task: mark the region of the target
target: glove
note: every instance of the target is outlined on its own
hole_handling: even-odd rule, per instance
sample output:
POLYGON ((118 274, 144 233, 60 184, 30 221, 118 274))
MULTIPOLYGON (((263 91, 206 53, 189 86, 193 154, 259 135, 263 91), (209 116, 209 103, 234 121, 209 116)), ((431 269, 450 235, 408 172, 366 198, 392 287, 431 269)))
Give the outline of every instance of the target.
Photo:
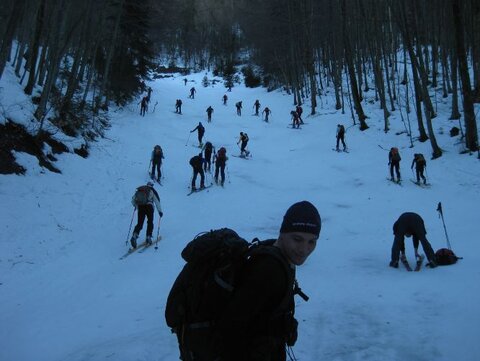
POLYGON ((391 162, 389 162, 388 165, 391 165, 391 162))
POLYGON ((163 212, 160 211, 159 214, 160 218, 164 217, 163 216, 163 212))

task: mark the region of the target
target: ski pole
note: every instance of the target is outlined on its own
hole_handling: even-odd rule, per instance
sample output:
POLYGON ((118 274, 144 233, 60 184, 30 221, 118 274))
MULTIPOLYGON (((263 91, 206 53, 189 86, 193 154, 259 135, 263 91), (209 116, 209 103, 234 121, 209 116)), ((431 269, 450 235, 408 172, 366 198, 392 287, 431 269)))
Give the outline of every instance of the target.
POLYGON ((185 145, 186 147, 188 144, 189 140, 192 133, 190 131, 189 137, 188 135, 187 141, 185 145))
POLYGON ((151 171, 150 173, 150 168, 152 164, 152 158, 149 163, 148 169, 147 172, 148 172, 151 177, 152 175, 151 171))
POLYGON ((228 166, 226 166, 226 169, 228 180, 229 185, 231 183, 230 179, 230 175, 228 166))
POLYGON ((132 226, 135 212, 136 211, 136 207, 134 207, 129 228, 126 241, 126 246, 128 245, 128 241, 129 239, 132 226))
POLYGON ((451 251, 451 246, 447 232, 446 226, 444 220, 442 206, 441 202, 439 202, 437 207, 437 211, 438 211, 441 217, 447 242, 447 246, 451 251))
POLYGON ((160 214, 159 216, 157 228, 157 235, 154 249, 157 250, 158 248, 159 237, 160 237, 159 235, 161 219, 160 214))

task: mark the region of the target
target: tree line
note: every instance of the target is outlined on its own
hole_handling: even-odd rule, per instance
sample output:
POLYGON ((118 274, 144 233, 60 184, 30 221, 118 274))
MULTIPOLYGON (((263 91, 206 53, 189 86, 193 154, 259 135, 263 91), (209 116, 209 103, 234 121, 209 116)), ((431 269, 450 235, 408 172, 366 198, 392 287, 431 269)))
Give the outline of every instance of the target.
POLYGON ((459 102, 462 106, 465 147, 472 152, 479 149, 474 103, 480 101, 480 0, 279 0, 105 0, 78 2, 71 0, 4 0, 0 14, 0 78, 8 61, 12 64, 27 94, 32 94, 35 85, 41 86, 35 117, 41 123, 47 112, 47 104, 55 102, 59 120, 68 125, 75 121, 76 110, 88 108, 93 112, 107 108, 110 100, 124 105, 142 90, 142 82, 155 66, 154 59, 162 57, 172 66, 180 62, 193 70, 210 69, 230 80, 236 66, 249 62, 261 68, 260 81, 269 88, 283 87, 293 95, 294 104, 310 103, 311 114, 315 114, 328 88, 334 90, 336 109, 350 109, 354 124, 358 123, 361 130, 368 129, 368 117, 363 108, 364 93, 372 89, 383 113, 385 133, 390 129, 389 116, 398 109, 412 140, 411 121, 415 123, 420 141, 430 141, 434 158, 441 156, 442 151, 436 140, 432 122, 436 116, 436 94, 446 97, 451 96, 452 108, 451 119, 460 119, 459 102))

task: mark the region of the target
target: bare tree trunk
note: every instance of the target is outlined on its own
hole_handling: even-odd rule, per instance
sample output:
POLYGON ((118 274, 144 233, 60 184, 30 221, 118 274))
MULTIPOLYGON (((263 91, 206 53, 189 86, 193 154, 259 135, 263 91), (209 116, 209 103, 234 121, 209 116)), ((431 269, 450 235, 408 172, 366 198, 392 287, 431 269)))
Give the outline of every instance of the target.
POLYGON ((362 107, 359 95, 357 83, 355 75, 355 70, 353 62, 353 57, 349 38, 347 30, 346 21, 346 0, 341 0, 341 10, 343 19, 342 24, 344 44, 345 56, 350 82, 350 86, 355 109, 360 123, 360 130, 365 130, 369 128, 365 121, 367 117, 364 112, 362 107))
POLYGON ((37 13, 35 30, 32 44, 29 47, 29 56, 30 54, 29 63, 29 76, 27 84, 23 91, 28 95, 31 95, 32 93, 35 82, 35 78, 38 59, 39 48, 40 42, 40 37, 43 30, 44 17, 44 13, 46 0, 41 0, 37 13))
POLYGON ((15 73, 17 77, 21 77, 20 76, 21 65, 23 64, 24 55, 25 55, 26 42, 24 41, 22 41, 20 45, 19 51, 18 51, 16 60, 15 61, 16 65, 15 66, 15 73))
POLYGON ((441 63, 442 71, 442 92, 443 92, 442 96, 443 98, 447 98, 449 93, 449 89, 451 93, 450 78, 449 80, 450 75, 448 71, 449 67, 448 66, 447 51, 443 46, 441 50, 442 54, 442 59, 441 63))
MULTIPOLYGON (((394 4, 398 6, 398 11, 399 17, 396 19, 401 33, 404 41, 404 47, 410 58, 411 63, 413 80, 414 84, 414 93, 415 97, 416 111, 419 134, 419 141, 422 142, 426 141, 428 138, 423 124, 421 106, 422 94, 420 82, 418 78, 417 68, 414 61, 416 57, 412 47, 412 42, 409 30, 410 27, 407 20, 407 15, 406 4, 403 2, 399 2, 394 4)), ((406 69, 404 75, 406 77, 406 69)), ((405 63, 406 65, 406 58, 405 63)))
POLYGON ((458 100, 458 72, 457 68, 458 68, 457 56, 456 51, 452 51, 451 71, 452 75, 452 111, 451 115, 449 119, 454 120, 460 119, 461 115, 459 111, 458 100))
POLYGON ((3 37, 0 48, 0 80, 2 77, 3 73, 7 60, 9 57, 11 46, 18 23, 20 20, 25 7, 25 0, 15 0, 13 3, 13 8, 7 23, 6 30, 3 37))
POLYGON ((417 71, 419 72, 421 80, 419 83, 422 96, 427 125, 428 135, 429 136, 432 148, 432 158, 434 159, 440 157, 442 154, 442 149, 438 146, 433 128, 431 120, 432 113, 427 101, 426 102, 427 97, 429 100, 428 85, 428 79, 426 71, 421 60, 422 56, 420 53, 418 59, 415 55, 411 46, 409 50, 412 64, 412 71, 416 72, 417 71))
POLYGON ((42 50, 40 56, 39 65, 39 69, 37 73, 38 74, 37 85, 42 86, 44 85, 45 80, 47 64, 46 65, 47 60, 47 56, 48 48, 46 44, 45 42, 45 44, 42 48, 42 50))
POLYGON ((48 64, 49 62, 47 77, 40 99, 38 106, 34 114, 35 118, 40 121, 39 133, 42 130, 46 107, 50 94, 58 75, 62 55, 61 52, 61 45, 62 33, 64 30, 66 17, 63 16, 65 9, 65 0, 61 0, 56 11, 56 18, 58 21, 58 28, 54 31, 54 35, 49 49, 48 64))
POLYGON ((334 84, 335 96, 336 101, 335 108, 336 109, 338 110, 342 108, 341 96, 342 76, 342 66, 339 65, 337 60, 333 60, 332 63, 332 78, 334 84))
MULTIPOLYGON (((112 38, 109 43, 109 47, 106 58, 105 63, 105 67, 103 77, 103 81, 101 85, 100 90, 98 97, 100 102, 101 102, 106 91, 107 87, 109 83, 110 70, 114 51, 117 40, 120 27, 120 22, 123 11, 125 0, 120 0, 117 11, 114 29, 112 36, 112 38)), ((108 102, 103 105, 108 109, 108 102)))
POLYGON ((464 29, 461 14, 459 0, 451 0, 452 6, 452 12, 454 24, 456 49, 458 60, 460 78, 462 83, 463 103, 465 122, 465 136, 466 146, 470 151, 478 151, 478 144, 477 129, 473 103, 473 93, 471 89, 470 76, 469 76, 466 52, 464 45, 464 29))
POLYGON ((473 47, 472 51, 473 63, 474 90, 474 102, 480 102, 480 2, 477 0, 471 0, 472 6, 473 29, 472 33, 473 39, 473 47))

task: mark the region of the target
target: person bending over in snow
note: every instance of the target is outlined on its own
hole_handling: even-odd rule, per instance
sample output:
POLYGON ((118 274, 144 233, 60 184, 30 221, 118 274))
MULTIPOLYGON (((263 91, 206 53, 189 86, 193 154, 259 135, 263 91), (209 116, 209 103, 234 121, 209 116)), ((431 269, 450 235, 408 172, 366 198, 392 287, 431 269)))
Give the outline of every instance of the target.
POLYGON ((401 215, 393 225, 394 240, 391 251, 391 256, 390 267, 398 268, 398 264, 400 253, 402 258, 405 258, 405 250, 404 237, 413 237, 413 242, 416 258, 419 259, 418 248, 420 242, 429 262, 428 266, 432 268, 436 267, 435 253, 426 237, 426 231, 423 219, 418 214, 411 212, 406 212, 401 215))

